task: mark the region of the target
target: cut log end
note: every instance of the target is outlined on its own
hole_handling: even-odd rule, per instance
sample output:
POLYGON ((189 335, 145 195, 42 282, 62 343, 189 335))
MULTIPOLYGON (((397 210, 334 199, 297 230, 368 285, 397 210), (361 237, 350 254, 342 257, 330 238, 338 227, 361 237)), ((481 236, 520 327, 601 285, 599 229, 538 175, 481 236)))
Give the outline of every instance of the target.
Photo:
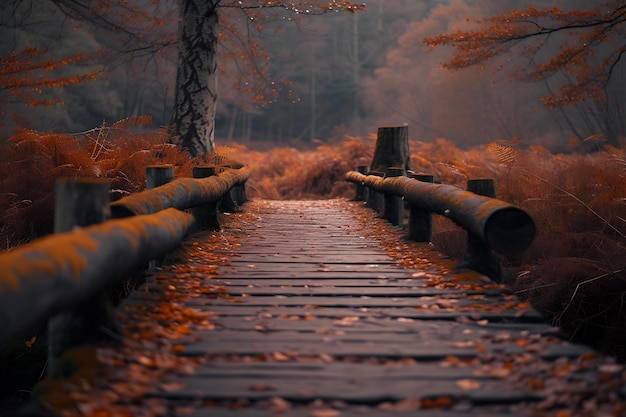
POLYGON ((484 235, 487 242, 495 251, 501 254, 508 255, 519 253, 527 249, 533 241, 536 231, 535 223, 529 215, 521 209, 514 207, 506 207, 493 213, 486 222, 485 227, 484 235))

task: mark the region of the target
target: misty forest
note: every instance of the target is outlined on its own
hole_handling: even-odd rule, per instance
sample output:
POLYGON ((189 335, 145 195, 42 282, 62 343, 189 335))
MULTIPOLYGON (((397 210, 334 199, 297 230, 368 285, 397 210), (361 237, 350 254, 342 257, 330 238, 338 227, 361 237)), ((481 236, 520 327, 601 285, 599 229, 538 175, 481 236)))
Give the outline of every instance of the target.
MULTIPOLYGON (((343 179, 346 172, 371 163, 379 126, 409 126, 410 170, 434 175, 434 182, 464 187, 468 179, 493 178, 499 198, 525 209, 538 227, 535 241, 523 254, 502 257, 503 283, 542 314, 545 320, 565 330, 572 341, 590 344, 622 361, 626 360, 626 313, 622 305, 626 294, 626 65, 626 4, 621 0, 376 0, 319 2, 156 0, 137 1, 7 0, 0 7, 0 244, 6 253, 53 232, 54 182, 61 177, 110 179, 112 201, 146 189, 145 166, 172 163, 177 177, 191 176, 194 165, 239 163, 251 168, 247 197, 272 200, 353 198, 354 186, 343 179), (195 32, 202 35, 192 48, 184 41, 195 32), (188 25, 199 15, 213 17, 188 25)), ((38 344, 30 333, 0 352, 0 376, 27 368, 39 378, 38 344)), ((432 247, 453 259, 462 258, 467 234, 444 216, 433 216, 432 247)), ((1 379, 0 392, 10 395, 14 386, 1 379)))

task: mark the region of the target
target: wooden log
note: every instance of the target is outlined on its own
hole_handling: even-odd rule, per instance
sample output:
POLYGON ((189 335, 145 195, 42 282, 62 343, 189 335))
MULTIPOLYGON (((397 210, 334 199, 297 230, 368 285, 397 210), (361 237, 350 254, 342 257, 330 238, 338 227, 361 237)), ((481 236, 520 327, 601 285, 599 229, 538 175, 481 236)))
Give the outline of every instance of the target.
MULTIPOLYGON (((117 344, 119 340, 110 336, 121 333, 120 327, 115 319, 112 304, 106 291, 100 291, 85 299, 73 309, 61 312, 48 320, 48 365, 47 370, 49 374, 58 374, 57 361, 65 351, 75 347, 87 344, 117 344)), ((55 216, 54 233, 70 232, 77 229, 95 224, 101 223, 110 218, 109 197, 110 182, 108 180, 90 179, 75 180, 71 179, 60 179, 56 182, 55 199, 55 216)))
POLYGON ((175 248, 194 225, 193 215, 174 209, 168 209, 155 214, 117 220, 110 220, 104 223, 46 237, 8 252, 0 253, 0 320, 3 324, 0 340, 0 347, 21 330, 40 322, 59 312, 74 308, 83 301, 125 277, 132 271, 144 265, 148 260, 161 256, 175 248))
POLYGON ((127 196, 111 204, 111 210, 113 218, 119 218, 142 214, 151 214, 167 208, 175 208, 183 210, 205 205, 212 201, 216 202, 223 194, 236 184, 246 183, 251 171, 245 167, 237 170, 229 169, 216 175, 201 179, 187 178, 178 178, 160 187, 127 196))
POLYGON ((524 251, 534 239, 536 228, 533 220, 525 211, 508 203, 495 199, 486 197, 448 185, 423 183, 404 177, 400 177, 384 179, 371 175, 365 176, 355 171, 346 173, 345 179, 352 182, 363 182, 372 190, 379 192, 388 192, 400 194, 413 206, 418 206, 435 213, 441 214, 448 217, 489 245, 492 249, 501 254, 514 254, 524 251))
POLYGON ((149 189, 155 188, 161 186, 170 182, 175 178, 173 166, 171 165, 155 165, 151 166, 146 166, 146 188, 149 189))
POLYGON ((374 156, 370 167, 371 171, 382 172, 386 172, 387 168, 394 167, 398 167, 404 170, 403 175, 406 175, 410 167, 410 154, 408 138, 408 126, 400 126, 398 127, 379 127, 374 156))
MULTIPOLYGON (((407 239, 419 242, 432 242, 432 213, 428 210, 420 206, 409 204, 410 208, 408 233, 407 234, 407 239)), ((429 183, 434 183, 434 176, 427 174, 413 174, 412 178, 418 181, 429 183)))
MULTIPOLYGON (((502 282, 502 263, 500 257, 484 242, 472 232, 468 232, 467 241, 467 246, 463 258, 457 265, 457 269, 470 269, 481 273, 496 282, 502 282)), ((492 179, 476 179, 467 181, 467 190, 476 194, 488 197, 495 198, 496 194, 495 184, 492 179)))
MULTIPOLYGON (((402 225, 404 214, 404 205, 402 200, 402 196, 394 193, 384 193, 384 205, 382 217, 389 221, 392 224, 396 226, 402 225)), ((386 178, 393 178, 403 176, 405 171, 403 167, 391 167, 386 169, 386 178)))

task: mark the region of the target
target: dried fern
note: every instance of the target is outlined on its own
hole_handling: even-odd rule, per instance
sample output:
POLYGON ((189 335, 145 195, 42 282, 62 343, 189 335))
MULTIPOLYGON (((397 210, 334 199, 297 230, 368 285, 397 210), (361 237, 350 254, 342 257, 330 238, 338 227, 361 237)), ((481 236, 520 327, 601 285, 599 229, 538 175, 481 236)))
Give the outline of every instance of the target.
POLYGON ((492 160, 498 163, 508 165, 512 164, 519 158, 520 154, 517 150, 509 146, 503 145, 497 142, 490 142, 484 146, 487 157, 492 160))
POLYGON ((120 130, 128 130, 143 127, 148 127, 153 125, 153 121, 152 116, 144 115, 139 116, 132 116, 118 121, 112 124, 110 128, 120 130))

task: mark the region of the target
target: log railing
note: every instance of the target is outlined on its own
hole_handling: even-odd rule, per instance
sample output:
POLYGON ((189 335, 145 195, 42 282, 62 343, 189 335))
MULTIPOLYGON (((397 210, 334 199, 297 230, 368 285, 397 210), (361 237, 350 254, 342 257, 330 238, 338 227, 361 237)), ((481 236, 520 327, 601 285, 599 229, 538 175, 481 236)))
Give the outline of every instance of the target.
POLYGON ((219 230, 216 212, 220 201, 231 207, 245 202, 245 184, 250 174, 247 168, 227 169, 215 175, 215 170, 205 169, 201 178, 173 178, 172 167, 147 167, 148 186, 156 187, 129 196, 108 204, 109 183, 101 180, 57 181, 54 234, 0 255, 0 322, 4 325, 0 334, 0 347, 24 330, 50 319, 49 330, 50 359, 54 360, 66 349, 101 338, 102 323, 110 320, 103 311, 110 307, 100 305, 100 300, 108 287, 122 280, 133 272, 177 247, 185 236, 193 229, 204 226, 219 230))
POLYGON ((495 190, 492 180, 469 180, 467 191, 451 185, 435 184, 431 175, 413 174, 412 178, 400 175, 402 169, 389 168, 386 173, 370 173, 366 175, 367 167, 359 167, 359 171, 350 171, 345 176, 346 180, 356 184, 356 200, 366 201, 368 206, 381 213, 382 217, 397 225, 403 225, 405 201, 409 209, 407 238, 419 242, 430 242, 432 234, 432 223, 431 212, 445 216, 464 228, 468 233, 468 245, 466 254, 459 265, 485 274, 495 281, 501 282, 501 274, 498 257, 492 252, 507 255, 523 252, 531 243, 535 234, 535 225, 531 217, 522 209, 495 198, 495 190))

